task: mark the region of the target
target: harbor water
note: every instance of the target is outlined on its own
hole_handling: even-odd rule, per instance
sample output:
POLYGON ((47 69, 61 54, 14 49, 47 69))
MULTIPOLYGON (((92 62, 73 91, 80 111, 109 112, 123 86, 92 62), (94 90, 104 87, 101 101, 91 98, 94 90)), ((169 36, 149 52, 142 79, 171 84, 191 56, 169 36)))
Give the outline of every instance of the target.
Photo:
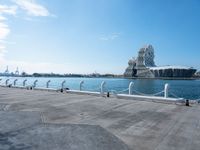
MULTIPOLYGON (((105 87, 106 92, 124 93, 124 94, 128 93, 128 89, 129 85, 130 82, 134 82, 133 90, 133 94, 137 94, 152 95, 156 93, 158 93, 164 90, 164 86, 167 82, 170 86, 169 90, 170 95, 168 96, 173 97, 178 97, 193 100, 199 99, 200 97, 200 80, 169 80, 147 79, 134 79, 112 78, 68 78, 70 77, 64 78, 57 78, 29 77, 23 78, 25 77, 0 77, 1 79, 0 83, 1 85, 5 85, 6 80, 9 79, 8 84, 13 84, 14 80, 17 79, 16 86, 23 86, 23 82, 26 78, 27 80, 26 85, 33 85, 34 81, 38 79, 37 86, 38 87, 44 87, 45 89, 47 81, 50 80, 49 87, 50 88, 60 89, 61 88, 61 84, 64 80, 66 81, 64 85, 65 88, 68 88, 74 90, 79 90, 81 80, 82 81, 84 81, 83 87, 82 89, 86 91, 100 91, 100 84, 104 81, 106 82, 105 87)), ((162 92, 161 95, 159 96, 162 96, 162 92)))

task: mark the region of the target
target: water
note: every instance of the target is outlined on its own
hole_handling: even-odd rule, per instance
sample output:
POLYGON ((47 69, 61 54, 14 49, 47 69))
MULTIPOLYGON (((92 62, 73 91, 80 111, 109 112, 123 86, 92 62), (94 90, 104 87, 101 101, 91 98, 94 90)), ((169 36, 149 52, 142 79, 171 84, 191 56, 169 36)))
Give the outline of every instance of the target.
MULTIPOLYGON (((18 79, 17 84, 17 86, 22 86, 25 79, 27 79, 26 85, 33 85, 33 83, 36 79, 38 80, 37 85, 37 87, 46 87, 46 83, 48 80, 52 80, 51 81, 49 85, 50 88, 57 88, 55 89, 61 88, 61 84, 63 80, 67 80, 66 81, 65 87, 68 87, 70 89, 79 90, 79 84, 83 79, 84 83, 83 86, 83 90, 94 91, 99 91, 101 82, 104 81, 106 82, 105 88, 107 92, 108 91, 114 90, 118 92, 122 91, 128 88, 130 82, 134 82, 134 85, 133 90, 142 93, 148 94, 152 94, 157 93, 163 90, 164 88, 165 83, 169 83, 170 87, 170 93, 174 93, 169 95, 174 98, 174 95, 184 98, 189 99, 199 99, 200 97, 200 80, 164 80, 142 79, 132 79, 110 78, 45 78, 39 77, 41 78, 29 77, 24 78, 22 77, 0 77, 2 79, 0 82, 1 85, 5 85, 5 83, 6 79, 10 79, 8 84, 12 84, 15 79, 18 79)), ((127 90, 122 93, 128 93, 128 91, 127 90)), ((164 94, 160 95, 161 96, 164 94)))

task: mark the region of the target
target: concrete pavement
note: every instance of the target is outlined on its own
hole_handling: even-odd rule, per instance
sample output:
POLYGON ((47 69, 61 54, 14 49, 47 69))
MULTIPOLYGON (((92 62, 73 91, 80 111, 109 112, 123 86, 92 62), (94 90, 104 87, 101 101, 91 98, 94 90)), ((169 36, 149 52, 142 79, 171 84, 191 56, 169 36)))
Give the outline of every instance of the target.
POLYGON ((0 87, 0 149, 44 149, 63 149, 76 150, 94 149, 98 150, 103 149, 119 149, 124 150, 128 149, 139 150, 190 150, 188 149, 199 150, 200 144, 200 108, 198 104, 194 104, 190 108, 183 105, 168 104, 134 100, 129 100, 113 98, 109 98, 87 95, 81 95, 65 93, 29 90, 21 89, 0 87))

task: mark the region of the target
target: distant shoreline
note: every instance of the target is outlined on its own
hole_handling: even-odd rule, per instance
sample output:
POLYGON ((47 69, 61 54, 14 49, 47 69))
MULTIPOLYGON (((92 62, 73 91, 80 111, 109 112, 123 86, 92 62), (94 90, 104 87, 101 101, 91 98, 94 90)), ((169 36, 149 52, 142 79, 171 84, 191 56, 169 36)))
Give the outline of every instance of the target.
POLYGON ((83 75, 73 76, 66 76, 62 75, 56 76, 57 75, 53 76, 41 76, 43 75, 39 76, 27 75, 23 76, 19 75, 20 76, 7 76, 3 75, 5 76, 0 76, 1 77, 22 77, 22 78, 26 77, 30 78, 28 77, 41 78, 112 78, 127 79, 134 79, 138 80, 136 79, 142 80, 140 79, 151 80, 200 80, 200 77, 184 78, 180 78, 176 77, 178 78, 174 77, 176 78, 170 77, 157 77, 153 78, 141 77, 125 77, 122 75, 118 75, 108 76, 104 75, 96 76, 83 75))

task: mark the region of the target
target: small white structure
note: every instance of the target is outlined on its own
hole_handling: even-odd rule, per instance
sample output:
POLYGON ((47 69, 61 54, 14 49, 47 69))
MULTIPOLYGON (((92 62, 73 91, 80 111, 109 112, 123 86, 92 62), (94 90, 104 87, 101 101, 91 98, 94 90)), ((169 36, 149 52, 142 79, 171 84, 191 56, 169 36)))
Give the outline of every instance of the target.
POLYGON ((7 86, 9 81, 9 80, 8 78, 5 82, 6 87, 7 86))
POLYGON ((79 88, 81 92, 83 87, 84 82, 85 81, 81 81, 80 83, 80 87, 79 88))
POLYGON ((129 95, 132 95, 132 90, 134 83, 135 82, 130 82, 129 87, 129 95))
POLYGON ((64 89, 64 86, 66 82, 65 79, 61 84, 61 89, 64 89))
POLYGON ((106 82, 104 80, 101 84, 100 92, 101 96, 104 96, 104 90, 106 82))
POLYGON ((169 84, 165 84, 164 93, 164 97, 167 98, 168 98, 169 88, 169 84))
POLYGON ((48 80, 46 84, 46 88, 49 88, 49 84, 51 81, 52 80, 48 80))
POLYGON ((16 86, 16 81, 17 83, 18 79, 15 79, 13 83, 14 86, 16 86))
POLYGON ((26 78, 23 82, 23 85, 25 88, 27 80, 26 78))
POLYGON ((34 89, 35 88, 37 84, 38 80, 35 80, 33 84, 34 89))

